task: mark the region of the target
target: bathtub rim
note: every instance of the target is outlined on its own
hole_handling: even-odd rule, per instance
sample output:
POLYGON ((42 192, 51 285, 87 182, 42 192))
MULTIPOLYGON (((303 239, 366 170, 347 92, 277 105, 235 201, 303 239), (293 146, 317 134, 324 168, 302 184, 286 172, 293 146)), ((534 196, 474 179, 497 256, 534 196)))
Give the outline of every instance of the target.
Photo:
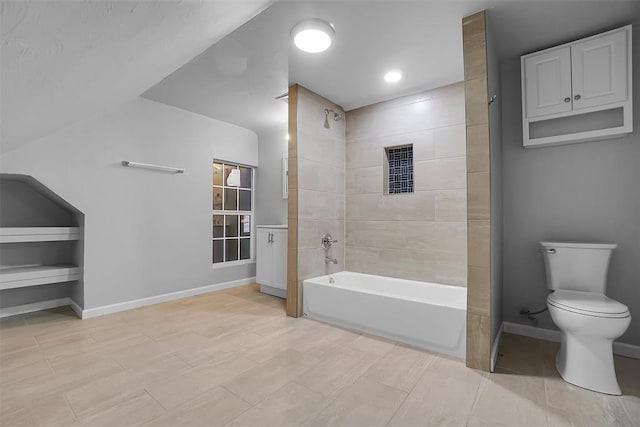
POLYGON ((343 270, 338 272, 306 279, 303 280, 303 283, 310 283, 316 285, 330 287, 338 289, 349 290, 355 292, 361 292, 369 294, 391 298, 406 300, 425 303, 432 305, 467 311, 467 302, 468 296, 467 287, 430 282, 425 282, 414 280, 391 277, 343 270), (399 281, 415 286, 421 286, 426 285, 436 287, 444 287, 453 292, 464 293, 464 301, 461 301, 460 304, 449 304, 437 302, 428 299, 411 297, 390 293, 380 292, 346 286, 340 286, 337 284, 332 284, 328 281, 330 276, 334 276, 341 273, 346 273, 369 277, 381 278, 399 281), (322 279, 326 279, 326 282, 317 282, 322 279))

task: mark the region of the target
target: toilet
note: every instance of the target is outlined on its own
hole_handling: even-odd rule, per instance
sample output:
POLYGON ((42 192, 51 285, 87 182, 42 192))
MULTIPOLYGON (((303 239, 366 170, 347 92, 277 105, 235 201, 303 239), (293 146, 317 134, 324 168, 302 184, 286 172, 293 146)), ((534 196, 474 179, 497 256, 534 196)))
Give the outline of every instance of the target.
POLYGON ((621 391, 616 378, 613 358, 612 343, 626 331, 630 324, 631 316, 627 306, 606 296, 607 275, 610 257, 617 244, 557 242, 540 242, 545 262, 547 287, 552 290, 547 299, 547 305, 552 319, 562 333, 560 349, 556 358, 556 368, 563 379, 567 382, 586 389, 613 395, 620 395, 621 391))

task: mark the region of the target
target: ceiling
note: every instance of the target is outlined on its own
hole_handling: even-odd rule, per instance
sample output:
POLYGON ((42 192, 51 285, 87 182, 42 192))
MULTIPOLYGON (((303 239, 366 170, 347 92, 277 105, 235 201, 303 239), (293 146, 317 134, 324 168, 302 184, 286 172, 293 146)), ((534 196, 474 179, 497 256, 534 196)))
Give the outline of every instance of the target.
POLYGON ((197 0, 33 1, 2 1, 0 8, 2 31, 1 55, 2 89, 2 152, 141 95, 147 98, 248 128, 260 132, 287 125, 287 105, 274 99, 285 92, 290 83, 299 83, 349 109, 462 80, 461 17, 486 8, 500 59, 516 58, 521 54, 639 20, 640 1, 526 0, 326 0, 322 1, 282 0, 260 13, 273 0, 197 0), (320 17, 335 24, 337 36, 330 50, 314 56, 293 49, 288 33, 295 23, 306 17, 320 17), (389 68, 402 68, 405 78, 395 85, 383 83, 381 76, 389 68))
POLYGON ((130 1, 126 0, 72 1, 61 0, 41 1, 3 1, 0 5, 0 22, 2 30, 1 57, 1 85, 2 151, 8 151, 23 142, 27 142, 136 97, 245 22, 270 4, 272 0, 244 0, 130 1))
POLYGON ((640 1, 612 1, 484 0, 469 1, 459 0, 437 1, 428 0, 344 1, 295 1, 281 0, 146 92, 144 97, 243 126, 258 132, 286 124, 287 106, 274 98, 286 91, 289 84, 299 83, 349 110, 399 96, 462 81, 463 75, 461 24, 462 17, 487 8, 497 51, 501 60, 517 57, 524 53, 637 20, 640 15, 640 1), (333 47, 319 54, 308 54, 293 48, 288 33, 297 22, 309 17, 321 18, 332 23, 336 29, 336 37, 333 47), (382 81, 383 72, 393 68, 402 69, 404 76, 401 82, 391 85, 382 81))

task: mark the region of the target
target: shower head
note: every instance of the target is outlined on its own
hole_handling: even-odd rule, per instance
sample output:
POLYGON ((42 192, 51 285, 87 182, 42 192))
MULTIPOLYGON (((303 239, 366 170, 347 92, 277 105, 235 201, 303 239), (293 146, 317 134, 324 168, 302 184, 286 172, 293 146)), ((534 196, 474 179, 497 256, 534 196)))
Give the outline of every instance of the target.
POLYGON ((324 110, 325 114, 325 118, 324 127, 328 129, 330 127, 328 119, 329 114, 332 113, 333 115, 334 121, 339 121, 343 119, 343 115, 335 112, 334 110, 330 109, 326 109, 324 110))

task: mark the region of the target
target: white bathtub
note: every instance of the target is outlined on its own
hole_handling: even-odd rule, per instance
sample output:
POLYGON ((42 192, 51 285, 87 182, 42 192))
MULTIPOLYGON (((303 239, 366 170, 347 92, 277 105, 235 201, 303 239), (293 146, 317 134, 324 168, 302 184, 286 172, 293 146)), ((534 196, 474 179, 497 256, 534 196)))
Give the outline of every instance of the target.
POLYGON ((303 306, 304 316, 360 331, 406 343, 421 348, 458 357, 465 358, 466 350, 466 288, 454 286, 414 281, 344 271, 330 275, 336 280, 334 284, 329 283, 329 275, 303 280, 303 306))

